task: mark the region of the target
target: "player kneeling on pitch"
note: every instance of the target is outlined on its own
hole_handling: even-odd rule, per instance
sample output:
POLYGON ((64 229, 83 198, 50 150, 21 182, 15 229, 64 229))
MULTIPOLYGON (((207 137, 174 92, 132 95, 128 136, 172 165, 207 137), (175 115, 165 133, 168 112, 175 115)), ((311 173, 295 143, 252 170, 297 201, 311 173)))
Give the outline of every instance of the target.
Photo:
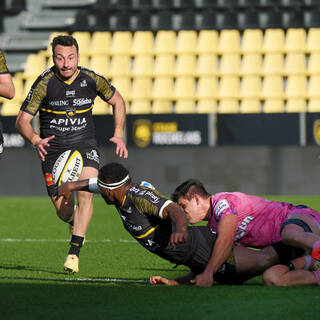
MULTIPOLYGON (((58 195, 64 197, 67 202, 73 191, 79 190, 100 193, 107 204, 114 205, 118 212, 125 228, 141 245, 149 251, 177 265, 184 265, 190 268, 190 273, 185 277, 181 277, 180 283, 189 283, 198 274, 204 270, 208 262, 217 237, 216 233, 206 226, 198 226, 188 227, 185 213, 180 206, 163 196, 149 183, 144 181, 136 183, 132 182, 129 171, 119 163, 111 163, 102 167, 99 171, 98 178, 93 178, 62 184, 58 191, 58 195)), ((215 281, 222 283, 234 283, 238 284, 261 273, 269 267, 282 261, 286 262, 294 257, 295 251, 279 242, 260 251, 256 251, 240 246, 234 247, 232 251, 216 274, 215 281)))

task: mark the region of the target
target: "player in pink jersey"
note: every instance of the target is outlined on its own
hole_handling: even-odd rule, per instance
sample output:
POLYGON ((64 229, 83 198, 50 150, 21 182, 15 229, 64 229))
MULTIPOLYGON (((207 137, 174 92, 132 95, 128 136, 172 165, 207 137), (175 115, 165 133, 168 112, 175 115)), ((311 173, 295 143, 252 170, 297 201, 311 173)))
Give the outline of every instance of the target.
POLYGON ((185 212, 190 223, 196 223, 203 220, 207 220, 209 225, 213 230, 218 231, 218 238, 210 259, 204 272, 195 278, 194 283, 200 286, 212 286, 214 279, 214 275, 230 253, 235 242, 242 245, 263 248, 274 242, 282 240, 285 244, 295 247, 301 248, 308 253, 312 253, 313 258, 320 260, 320 213, 305 206, 296 206, 284 202, 270 201, 257 196, 249 195, 240 192, 222 193, 211 195, 207 192, 202 183, 196 180, 190 179, 178 186, 172 196, 173 201, 178 202, 185 212))

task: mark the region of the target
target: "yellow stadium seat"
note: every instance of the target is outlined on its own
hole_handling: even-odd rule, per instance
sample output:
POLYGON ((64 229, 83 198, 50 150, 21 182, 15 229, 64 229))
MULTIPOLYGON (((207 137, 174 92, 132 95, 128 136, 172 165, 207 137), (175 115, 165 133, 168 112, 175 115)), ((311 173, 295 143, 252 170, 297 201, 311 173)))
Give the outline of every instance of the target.
POLYGON ((90 53, 91 36, 89 32, 73 32, 72 35, 77 41, 79 46, 79 51, 80 55, 89 55, 90 53))
POLYGON ((157 77, 162 76, 171 77, 174 75, 175 65, 175 58, 173 54, 162 54, 155 57, 154 68, 154 76, 157 77))
POLYGON ((179 100, 176 102, 175 109, 175 113, 186 114, 191 113, 195 113, 196 105, 196 104, 194 100, 186 100, 182 99, 184 100, 179 100))
POLYGON ((130 106, 130 113, 133 114, 147 114, 151 113, 151 104, 150 100, 137 100, 132 102, 130 106))
POLYGON ((131 55, 132 43, 132 33, 129 31, 115 31, 112 38, 111 45, 111 54, 114 55, 131 55))
POLYGON ((133 100, 149 100, 151 99, 152 87, 152 79, 150 78, 134 78, 132 83, 131 98, 133 100))
POLYGON ((152 31, 135 31, 132 38, 132 54, 135 55, 153 55, 153 45, 154 37, 152 31))
POLYGON ((131 81, 129 77, 113 77, 111 83, 120 93, 125 101, 126 101, 127 104, 131 99, 131 81))
POLYGON ((238 99, 239 95, 239 78, 235 76, 226 76, 228 77, 223 77, 220 79, 220 83, 218 87, 219 99, 238 99))
POLYGON ((232 53, 239 53, 240 49, 240 32, 237 30, 229 30, 225 29, 220 32, 220 34, 218 44, 218 50, 219 54, 232 53))
POLYGON ((240 105, 240 112, 243 113, 260 113, 261 111, 261 103, 259 99, 242 99, 240 105))
POLYGON ((320 112, 320 97, 315 97, 317 98, 313 98, 309 99, 308 106, 308 112, 320 112))
POLYGON ((320 89, 319 91, 320 85, 320 75, 312 75, 309 80, 308 89, 308 96, 311 98, 320 98, 320 89))
POLYGON ((307 52, 312 53, 320 52, 320 28, 310 28, 307 35, 307 52))
POLYGON ((219 108, 218 109, 219 113, 238 113, 239 111, 239 105, 238 100, 234 99, 222 99, 224 100, 220 100, 219 104, 219 108))
POLYGON ((302 98, 306 99, 308 94, 307 91, 307 80, 305 76, 300 76, 292 75, 294 76, 289 76, 287 80, 285 92, 286 98, 302 98))
POLYGON ((175 67, 175 75, 178 76, 194 76, 196 72, 196 58, 194 54, 181 54, 177 56, 175 67))
POLYGON ((285 50, 285 37, 284 30, 282 29, 266 29, 264 37, 263 46, 263 51, 266 53, 275 52, 279 53, 283 53, 285 50))
POLYGON ((176 52, 175 44, 176 38, 176 32, 172 30, 159 30, 156 34, 155 38, 154 51, 155 54, 175 54, 176 52))
POLYGON ((283 75, 284 73, 284 57, 282 53, 267 53, 264 58, 264 59, 262 67, 262 73, 267 76, 274 75, 283 75))
POLYGON ((104 101, 99 97, 97 97, 94 102, 94 106, 92 110, 93 115, 99 115, 110 114, 111 112, 111 107, 108 103, 104 101))
POLYGON ((91 39, 90 50, 90 54, 91 56, 100 55, 105 55, 109 56, 111 53, 111 40, 112 36, 111 32, 105 31, 98 31, 94 32, 91 39))
POLYGON ((133 62, 132 75, 135 77, 153 77, 153 56, 149 55, 136 55, 133 62))
POLYGON ((200 78, 199 78, 197 87, 196 92, 197 99, 217 99, 218 95, 218 81, 217 77, 213 76, 204 76, 200 78))
POLYGON ((283 113, 284 111, 284 101, 281 99, 272 98, 265 100, 263 108, 264 113, 283 113))
POLYGON ((110 65, 110 76, 112 77, 129 76, 127 77, 131 76, 131 60, 130 56, 124 55, 117 55, 112 57, 110 65))
POLYGON ((31 77, 35 77, 39 76, 42 72, 46 70, 46 59, 44 55, 38 54, 29 54, 27 57, 25 67, 23 74, 23 78, 27 79, 27 78, 31 77))
POLYGON ((261 80, 259 76, 247 76, 242 79, 240 91, 240 97, 243 99, 260 99, 261 97, 261 80))
POLYGON ((307 70, 305 54, 303 53, 299 53, 293 52, 295 53, 288 53, 285 60, 284 67, 284 74, 289 76, 292 75, 306 75, 307 70))
POLYGON ((90 65, 89 60, 89 56, 85 55, 80 55, 79 66, 86 67, 84 68, 89 68, 90 65))
POLYGON ((181 77, 177 77, 175 82, 174 89, 174 94, 175 100, 194 100, 196 99, 195 92, 195 79, 192 77, 188 77, 185 76, 181 77))
POLYGON ((108 79, 110 75, 110 60, 109 56, 105 55, 96 55, 91 57, 89 65, 89 68, 100 74, 108 79))
POLYGON ((197 106, 196 111, 197 109, 197 113, 217 113, 218 107, 217 100, 209 99, 200 99, 202 100, 198 100, 197 106))
POLYGON ((152 111, 152 112, 156 114, 167 113, 172 113, 172 102, 168 100, 156 100, 153 102, 152 111))
POLYGON ((173 91, 174 85, 173 78, 169 77, 156 77, 154 81, 152 96, 154 100, 173 100, 173 91))
POLYGON ((285 51, 288 52, 301 52, 303 53, 307 51, 306 36, 306 30, 303 28, 289 28, 286 33, 285 40, 285 51))
POLYGON ((286 105, 286 112, 306 112, 307 110, 307 104, 305 99, 301 98, 297 98, 295 99, 288 99, 286 105))
POLYGON ((281 76, 266 76, 264 79, 262 89, 262 95, 264 99, 282 99, 284 98, 283 79, 281 76))
POLYGON ((243 54, 252 53, 262 53, 263 49, 263 33, 261 29, 245 29, 243 33, 241 45, 241 51, 243 54))
POLYGON ((213 54, 217 53, 218 49, 218 38, 219 36, 217 30, 200 30, 198 36, 197 46, 197 50, 196 50, 198 54, 213 54))
POLYGON ((222 55, 221 58, 219 69, 219 75, 223 76, 228 75, 239 75, 240 71, 240 55, 238 54, 227 53, 222 55))
POLYGON ((240 72, 242 76, 253 75, 261 75, 262 73, 262 58, 261 54, 257 53, 247 53, 245 54, 244 54, 242 59, 240 72))
POLYGON ((218 60, 217 55, 204 53, 205 54, 201 54, 198 56, 198 60, 196 66, 196 76, 200 77, 203 76, 210 76, 217 75, 218 73, 218 60))
POLYGON ((310 54, 308 63, 307 72, 308 75, 320 74, 320 51, 318 52, 314 52, 310 54))
POLYGON ((4 101, 1 108, 1 116, 5 117, 6 116, 17 116, 17 115, 19 112, 22 104, 22 100, 16 99, 16 98, 12 100, 4 100, 4 101))
POLYGON ((196 53, 197 43, 197 32, 194 30, 181 30, 177 32, 176 43, 176 50, 177 54, 186 53, 190 53, 194 54, 196 53))

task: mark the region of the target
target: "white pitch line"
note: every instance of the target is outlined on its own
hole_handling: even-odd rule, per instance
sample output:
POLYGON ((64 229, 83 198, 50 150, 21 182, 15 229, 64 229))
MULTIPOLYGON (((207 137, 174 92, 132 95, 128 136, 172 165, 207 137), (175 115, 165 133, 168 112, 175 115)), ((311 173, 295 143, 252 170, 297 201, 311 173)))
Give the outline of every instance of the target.
POLYGON ((108 283, 112 282, 119 283, 149 283, 149 281, 145 279, 129 279, 109 278, 43 278, 23 277, 0 277, 0 280, 29 280, 33 281, 35 280, 44 281, 65 282, 93 282, 108 283))
MULTIPOLYGON (((0 242, 68 242, 71 240, 69 239, 32 239, 28 238, 24 239, 10 238, 2 238, 4 239, 0 239, 0 242)), ((119 242, 126 243, 137 243, 137 241, 135 240, 127 240, 123 239, 117 240, 106 239, 98 240, 94 240, 86 239, 86 242, 97 243, 119 242)))

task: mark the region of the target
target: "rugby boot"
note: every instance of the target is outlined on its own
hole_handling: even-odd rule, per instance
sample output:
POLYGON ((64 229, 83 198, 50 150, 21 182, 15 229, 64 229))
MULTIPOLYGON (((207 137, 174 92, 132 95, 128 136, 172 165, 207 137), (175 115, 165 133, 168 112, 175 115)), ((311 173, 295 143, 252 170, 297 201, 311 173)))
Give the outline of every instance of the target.
POLYGON ((66 259, 66 260, 64 264, 64 270, 69 272, 73 274, 79 272, 79 257, 77 255, 73 254, 69 254, 66 259))

